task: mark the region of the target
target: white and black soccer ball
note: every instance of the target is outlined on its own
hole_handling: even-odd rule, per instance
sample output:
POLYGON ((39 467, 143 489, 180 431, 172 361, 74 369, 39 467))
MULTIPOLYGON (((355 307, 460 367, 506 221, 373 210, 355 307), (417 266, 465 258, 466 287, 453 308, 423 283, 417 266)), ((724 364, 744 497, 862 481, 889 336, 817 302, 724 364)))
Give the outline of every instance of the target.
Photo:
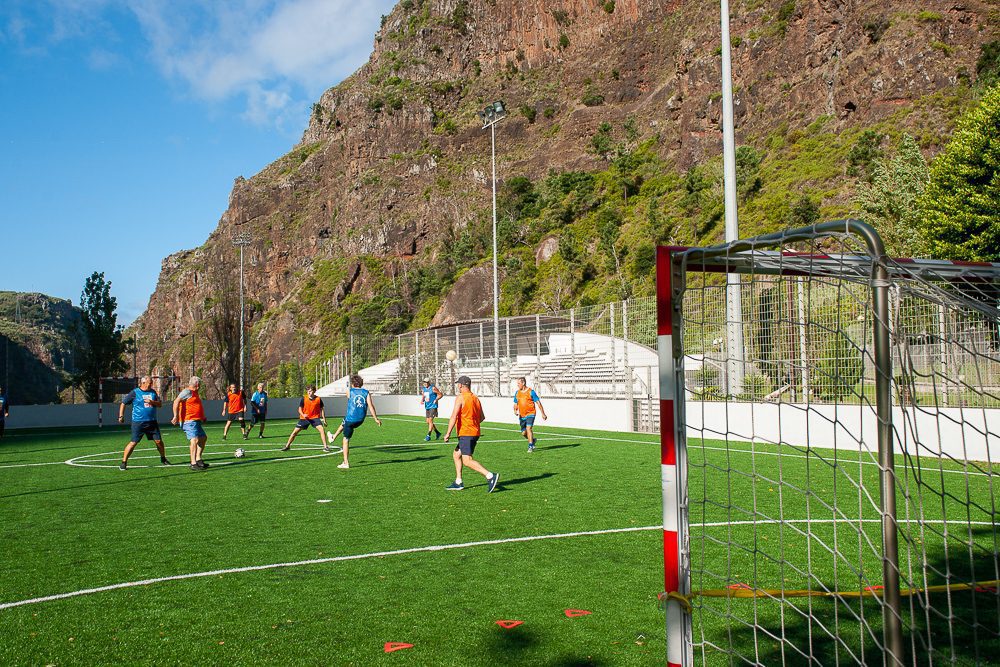
POLYGON ((457 353, 453 350, 448 350, 445 355, 447 360, 450 361, 455 361, 458 357, 457 353))
POLYGON ((243 448, 239 448, 234 452, 234 456, 237 458, 242 458, 244 457, 246 453, 244 449, 243 448))

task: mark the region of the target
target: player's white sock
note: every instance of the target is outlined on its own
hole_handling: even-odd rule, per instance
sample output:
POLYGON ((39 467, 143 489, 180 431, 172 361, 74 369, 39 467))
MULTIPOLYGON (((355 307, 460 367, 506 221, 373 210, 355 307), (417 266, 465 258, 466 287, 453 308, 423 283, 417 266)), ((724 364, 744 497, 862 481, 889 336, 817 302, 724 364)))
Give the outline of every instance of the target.
POLYGON ((490 472, 489 471, 485 479, 489 480, 493 479, 494 475, 494 473, 490 472))
POLYGON ((459 485, 463 485, 463 481, 462 478, 456 478, 455 481, 455 483, 459 485))

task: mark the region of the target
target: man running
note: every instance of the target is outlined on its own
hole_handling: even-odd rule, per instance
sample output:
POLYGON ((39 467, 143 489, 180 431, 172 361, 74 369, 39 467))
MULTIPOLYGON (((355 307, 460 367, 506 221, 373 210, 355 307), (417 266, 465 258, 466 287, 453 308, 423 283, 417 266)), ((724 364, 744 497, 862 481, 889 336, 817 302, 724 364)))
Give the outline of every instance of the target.
POLYGON ((203 470, 210 466, 202 459, 207 439, 202 423, 206 421, 204 407, 199 395, 200 383, 200 377, 192 376, 186 389, 182 390, 172 404, 173 414, 171 423, 180 425, 190 443, 190 469, 195 470, 203 470))
POLYGON ((316 395, 316 387, 311 385, 307 387, 307 394, 300 400, 298 408, 299 420, 291 433, 287 442, 281 451, 290 451, 291 444, 302 430, 307 429, 311 426, 315 427, 319 432, 324 449, 328 452, 325 410, 322 399, 316 395))
POLYGON ((444 395, 433 383, 431 378, 424 378, 424 385, 421 390, 420 402, 424 405, 428 431, 424 439, 426 441, 430 441, 432 432, 437 440, 440 438, 440 432, 435 425, 434 420, 438 415, 438 401, 444 395))
MULTIPOLYGON (((337 468, 349 469, 349 442, 355 431, 364 421, 368 412, 372 415, 378 425, 383 424, 377 415, 373 401, 369 391, 362 388, 363 380, 360 375, 355 374, 350 377, 351 386, 347 392, 347 405, 344 419, 334 434, 330 437, 330 442, 335 441, 338 434, 343 433, 342 447, 343 461, 337 468)), ((325 446, 324 451, 330 451, 329 446, 325 446)))
POLYGON ((126 405, 132 405, 131 430, 131 438, 125 447, 122 461, 119 467, 122 471, 127 470, 127 462, 134 449, 144 436, 153 441, 159 452, 162 465, 169 465, 156 415, 156 409, 162 406, 162 401, 157 393, 151 386, 151 378, 147 376, 141 376, 139 386, 124 396, 120 404, 118 419, 119 423, 124 423, 124 413, 126 405))
POLYGON ((256 392, 252 396, 250 400, 252 415, 251 423, 248 429, 248 434, 252 429, 253 425, 260 423, 258 439, 264 439, 263 433, 266 423, 266 419, 268 404, 268 395, 265 389, 265 383, 258 383, 256 392))
POLYGON ((222 417, 227 419, 224 429, 222 440, 226 441, 231 424, 235 421, 239 421, 240 429, 244 439, 248 439, 249 429, 245 424, 246 396, 241 386, 237 392, 237 385, 234 383, 229 385, 224 406, 223 404, 222 417))
POLYGON ((453 452, 456 475, 455 481, 445 489, 459 491, 464 489, 462 476, 463 466, 468 467, 484 476, 487 481, 487 493, 493 492, 499 480, 499 474, 489 471, 472 457, 481 433, 480 423, 486 419, 480 401, 471 391, 471 379, 467 376, 460 376, 457 381, 460 394, 456 399, 453 411, 443 441, 448 442, 453 431, 457 426, 458 443, 453 452))
POLYGON ((519 377, 517 381, 518 388, 514 397, 514 414, 519 417, 519 425, 521 433, 528 441, 528 453, 533 453, 537 441, 533 433, 533 428, 537 407, 543 419, 547 421, 547 416, 539 397, 534 390, 526 386, 526 377, 519 377))

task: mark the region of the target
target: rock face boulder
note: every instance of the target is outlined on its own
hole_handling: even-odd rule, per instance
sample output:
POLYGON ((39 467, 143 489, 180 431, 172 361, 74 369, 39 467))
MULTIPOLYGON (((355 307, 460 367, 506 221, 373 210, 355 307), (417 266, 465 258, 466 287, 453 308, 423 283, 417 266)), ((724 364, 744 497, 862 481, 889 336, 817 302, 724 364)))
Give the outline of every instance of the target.
POLYGON ((472 268, 462 274, 450 291, 431 322, 432 326, 446 325, 481 318, 492 317, 493 308, 492 287, 492 265, 484 264, 472 268))
MULTIPOLYGON (((183 368, 182 336, 192 331, 203 332, 238 270, 230 238, 239 231, 252 231, 254 243, 247 251, 248 332, 253 363, 265 374, 276 364, 331 352, 361 307, 373 329, 389 334, 433 314, 435 324, 490 314, 492 281, 481 266, 469 270, 447 291, 452 278, 481 257, 456 255, 452 240, 490 212, 490 140, 475 113, 492 99, 506 99, 510 115, 496 128, 499 184, 516 174, 539 180, 551 171, 604 169, 607 163, 591 143, 602 122, 620 129, 627 120, 645 137, 655 137, 658 155, 681 171, 721 154, 717 4, 713 3, 567 0, 427 0, 399 4, 383 21, 369 61, 345 81, 321 94, 299 145, 254 176, 236 178, 226 211, 202 247, 167 257, 145 314, 133 326, 151 363, 183 368), (427 271, 444 263, 451 268, 434 276, 427 271), (372 314, 391 313, 386 327, 372 314)), ((884 121, 940 127, 949 121, 930 101, 909 117, 899 109, 953 86, 975 68, 981 45, 1000 36, 986 0, 953 3, 899 2, 804 0, 792 3, 769 0, 734 6, 731 21, 737 142, 782 140, 790 132, 805 132, 816 118, 826 118, 837 133, 884 121)), ((211 377, 219 347, 207 346, 199 369, 211 377)), ((538 264, 557 251, 558 239, 545 239, 537 250, 538 264)))

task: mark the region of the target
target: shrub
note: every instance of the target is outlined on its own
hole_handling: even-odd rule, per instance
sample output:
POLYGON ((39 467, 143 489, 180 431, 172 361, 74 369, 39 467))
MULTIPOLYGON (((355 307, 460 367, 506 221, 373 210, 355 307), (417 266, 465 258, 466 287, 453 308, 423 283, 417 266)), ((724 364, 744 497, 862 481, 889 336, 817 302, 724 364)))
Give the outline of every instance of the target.
POLYGON ((862 353, 844 333, 834 332, 830 336, 824 348, 823 357, 815 366, 817 376, 814 383, 821 398, 839 399, 852 394, 863 376, 864 366, 862 353))
POLYGON ((558 44, 559 49, 562 50, 568 48, 570 42, 568 37, 565 33, 561 33, 559 37, 558 44))
POLYGON ((520 107, 519 111, 528 121, 530 123, 534 124, 537 114, 536 109, 532 106, 525 105, 520 107))
POLYGON ((759 401, 772 392, 770 379, 765 375, 761 374, 749 374, 744 377, 743 386, 743 392, 739 397, 751 401, 759 401))

